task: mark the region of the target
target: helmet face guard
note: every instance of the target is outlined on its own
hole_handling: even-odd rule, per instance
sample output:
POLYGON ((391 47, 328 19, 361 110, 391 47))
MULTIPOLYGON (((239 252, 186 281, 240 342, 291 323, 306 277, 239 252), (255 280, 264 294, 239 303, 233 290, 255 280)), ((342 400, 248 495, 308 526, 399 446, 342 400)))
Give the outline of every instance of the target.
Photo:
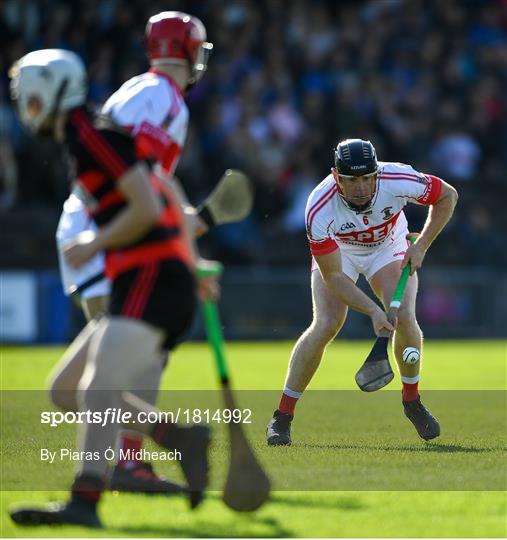
POLYGON ((69 51, 57 49, 46 49, 29 53, 17 61, 11 68, 9 72, 10 82, 10 94, 22 123, 34 133, 39 132, 45 120, 60 112, 72 109, 84 103, 86 98, 86 74, 84 66, 78 56, 69 51), (33 98, 37 100, 36 108, 33 98))
POLYGON ((14 105, 19 118, 22 124, 28 128, 33 133, 37 133, 41 126, 48 116, 51 108, 48 99, 44 100, 37 94, 30 89, 37 88, 37 80, 33 73, 25 73, 17 62, 11 68, 9 72, 10 82, 9 86, 11 99, 14 105), (38 110, 34 112, 34 106, 31 102, 31 98, 36 96, 38 99, 38 110))
POLYGON ((340 195, 344 201, 349 207, 357 212, 364 212, 371 206, 376 190, 376 178, 378 166, 375 148, 373 146, 370 141, 366 141, 359 139, 348 139, 339 143, 335 150, 335 166, 332 170, 334 178, 342 189, 343 184, 343 180, 353 180, 356 178, 365 178, 375 181, 372 187, 372 195, 369 201, 363 204, 357 204, 347 198, 346 193, 341 192, 340 195))
POLYGON ((213 49, 213 44, 209 42, 203 42, 197 53, 197 57, 195 61, 192 66, 191 75, 189 82, 192 84, 194 84, 201 79, 207 69, 208 61, 213 49))

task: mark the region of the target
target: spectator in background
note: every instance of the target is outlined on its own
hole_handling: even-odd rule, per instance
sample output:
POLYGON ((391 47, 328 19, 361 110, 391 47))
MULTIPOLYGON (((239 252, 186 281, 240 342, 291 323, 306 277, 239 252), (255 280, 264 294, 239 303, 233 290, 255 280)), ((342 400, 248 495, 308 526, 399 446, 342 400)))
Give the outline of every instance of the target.
POLYGON ((473 264, 477 263, 477 246, 480 246, 480 258, 487 262, 488 266, 505 266, 507 259, 507 253, 505 249, 505 230, 496 228, 494 222, 491 209, 483 204, 475 206, 470 215, 470 219, 465 223, 461 238, 463 261, 469 264, 473 264))
POLYGON ((16 201, 18 185, 18 173, 17 164, 14 158, 12 145, 9 139, 3 136, 0 140, 0 212, 8 210, 13 207, 16 201))
POLYGON ((474 138, 470 135, 462 131, 456 126, 451 126, 437 139, 430 152, 432 163, 437 174, 447 178, 452 182, 459 182, 470 181, 476 176, 478 163, 481 157, 481 150, 474 138))
MULTIPOLYGON (((256 238, 255 246, 265 246, 276 233, 280 239, 297 233, 297 200, 306 181, 316 183, 326 172, 327 156, 335 141, 352 135, 372 140, 387 161, 394 158, 412 163, 420 169, 437 170, 451 181, 463 183, 463 198, 454 218, 457 235, 471 225, 473 195, 480 177, 481 193, 496 194, 506 180, 498 180, 498 170, 507 170, 507 74, 505 70, 505 51, 507 44, 507 18, 503 0, 416 0, 336 2, 332 0, 294 0, 289 3, 260 0, 209 2, 179 0, 172 8, 194 13, 204 21, 215 43, 214 58, 205 82, 190 93, 192 155, 182 159, 178 173, 184 184, 191 186, 190 200, 197 200, 228 166, 242 167, 257 185, 257 204, 248 232, 256 238), (309 163, 296 159, 304 144, 309 163)), ((68 47, 81 55, 90 70, 91 101, 98 104, 129 77, 146 69, 142 51, 142 24, 152 12, 168 8, 158 0, 88 0, 24 2, 7 0, 0 6, 0 64, 4 89, 6 67, 30 49, 52 45, 68 47)), ((19 171, 19 192, 34 195, 18 198, 18 206, 39 196, 37 186, 41 168, 22 166, 27 156, 41 153, 30 149, 33 140, 25 138, 13 148, 19 171)), ((270 262, 263 249, 251 248, 248 258, 238 254, 237 262, 270 262)), ((457 262, 456 255, 437 243, 434 252, 440 264, 457 262)), ((208 249, 227 250, 233 262, 235 255, 223 238, 214 237, 208 249)), ((498 212, 491 218, 496 229, 504 224, 498 212)), ((296 260, 297 256, 287 243, 287 259, 296 260)))

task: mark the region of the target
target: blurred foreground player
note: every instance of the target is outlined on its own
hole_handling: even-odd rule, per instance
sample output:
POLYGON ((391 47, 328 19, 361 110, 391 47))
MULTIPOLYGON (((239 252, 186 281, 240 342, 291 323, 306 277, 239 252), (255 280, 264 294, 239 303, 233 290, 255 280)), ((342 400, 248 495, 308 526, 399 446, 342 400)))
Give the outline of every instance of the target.
MULTIPOLYGON (((113 127, 97 129, 83 104, 86 96, 85 70, 80 59, 69 51, 51 49, 32 52, 20 59, 11 70, 11 90, 21 121, 36 133, 45 130, 61 142, 66 141, 75 162, 77 182, 85 195, 87 207, 98 227, 96 234, 88 232, 78 236, 67 248, 64 254, 68 263, 77 268, 102 250, 105 254, 106 272, 112 284, 108 313, 95 324, 87 325, 69 348, 77 354, 87 351, 86 367, 79 383, 79 409, 102 412, 112 408, 131 412, 134 421, 140 412, 157 414, 154 406, 124 390, 133 388, 139 375, 159 362, 163 347, 171 349, 191 324, 196 306, 193 249, 188 242, 188 225, 184 219, 177 194, 170 187, 162 185, 136 157, 133 139, 113 127)), ((120 425, 109 422, 104 429, 98 423, 80 424, 79 440, 82 456, 98 456, 98 460, 80 460, 69 502, 40 508, 26 507, 10 511, 12 519, 19 524, 77 524, 97 527, 102 526, 96 508, 108 480, 108 463, 104 455, 105 449, 114 448, 120 425)), ((203 426, 181 427, 161 420, 155 424, 136 423, 128 427, 149 436, 162 447, 182 452, 180 464, 188 486, 192 508, 200 503, 208 478, 207 450, 210 442, 209 428, 203 426)))
MULTIPOLYGON (((182 12, 161 12, 149 19, 146 29, 146 44, 151 70, 129 80, 109 98, 103 108, 100 124, 120 126, 135 139, 137 157, 155 163, 153 170, 161 182, 169 183, 171 189, 176 190, 183 204, 183 211, 193 220, 197 220, 193 228, 199 235, 207 230, 207 226, 198 216, 194 208, 190 206, 173 175, 186 138, 189 114, 184 99, 184 92, 202 77, 207 67, 207 57, 213 46, 206 41, 206 29, 199 19, 182 12)), ((78 298, 88 321, 99 317, 107 308, 112 283, 105 275, 104 253, 99 252, 84 264, 76 268, 68 263, 63 255, 66 244, 83 231, 95 230, 94 222, 85 205, 84 194, 76 188, 65 203, 56 234, 59 256, 60 270, 66 294, 72 294, 78 298)), ((156 475, 149 464, 135 459, 124 459, 114 469, 110 484, 111 490, 156 493, 181 493, 181 487, 156 475)), ((50 386, 53 401, 64 410, 77 410, 74 392, 86 366, 86 354, 69 354, 64 357, 52 374, 50 386)), ((131 391, 153 405, 156 401, 161 374, 167 362, 167 352, 162 352, 160 360, 136 378, 136 386, 131 391)), ((126 455, 132 455, 142 448, 142 436, 125 430, 120 437, 120 447, 126 455)), ((201 284, 213 287, 213 282, 201 284)))
POLYGON ((383 330, 394 331, 393 348, 403 385, 402 400, 405 414, 414 425, 421 438, 428 440, 441 434, 438 422, 421 403, 418 388, 421 361, 406 363, 402 356, 406 348, 416 348, 420 356, 423 337, 416 319, 415 311, 418 282, 416 271, 420 268, 427 250, 451 217, 458 198, 455 189, 437 177, 415 171, 411 166, 399 163, 377 162, 375 149, 369 141, 350 139, 338 143, 335 152, 335 168, 311 193, 306 207, 306 225, 309 244, 313 258, 311 281, 313 304, 313 321, 297 342, 293 350, 280 403, 267 427, 267 445, 291 445, 290 429, 296 403, 310 382, 319 365, 325 349, 342 327, 349 307, 370 317, 376 334, 383 330), (360 273, 365 276, 374 292, 387 308, 402 270, 410 261, 411 271, 403 302, 398 312, 397 321, 389 321, 384 311, 355 285, 360 273), (411 246, 407 239, 408 227, 403 208, 408 202, 430 206, 426 222, 415 243, 411 246))

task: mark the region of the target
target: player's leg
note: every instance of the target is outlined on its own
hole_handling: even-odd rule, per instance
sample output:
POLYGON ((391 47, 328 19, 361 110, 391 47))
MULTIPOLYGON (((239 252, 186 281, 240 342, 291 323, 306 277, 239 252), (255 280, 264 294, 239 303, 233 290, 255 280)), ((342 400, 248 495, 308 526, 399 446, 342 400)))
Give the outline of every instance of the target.
MULTIPOLYGON (((110 481, 110 489, 114 491, 145 493, 177 494, 185 491, 184 486, 170 481, 166 477, 158 475, 153 469, 151 463, 144 461, 141 456, 143 445, 143 435, 135 431, 122 429, 119 436, 117 452, 117 464, 113 471, 110 481)), ((161 376, 167 364, 168 351, 164 350, 160 354, 160 360, 145 369, 136 379, 135 387, 130 391, 133 395, 152 405, 156 404, 161 376)))
POLYGON ((336 299, 326 286, 318 269, 312 272, 311 280, 313 311, 313 319, 311 325, 300 337, 293 348, 286 377, 284 388, 279 405, 267 427, 267 441, 269 445, 286 445, 291 443, 290 432, 290 424, 293 418, 296 404, 303 392, 307 387, 321 362, 322 357, 327 346, 334 338, 344 323, 347 313, 347 306, 336 299))
MULTIPOLYGON (((144 320, 157 327, 165 329, 166 339, 164 343, 165 353, 167 359, 167 350, 171 350, 180 340, 190 327, 193 320, 196 304, 196 294, 195 281, 186 267, 181 263, 167 261, 159 264, 159 270, 151 274, 157 276, 145 305, 142 316, 144 320)), ((113 290, 110 306, 110 313, 118 315, 124 313, 134 291, 139 296, 137 272, 127 272, 118 279, 113 290)), ((156 375, 157 381, 145 381, 137 396, 130 391, 123 394, 135 404, 140 404, 146 396, 146 389, 151 395, 151 399, 156 400, 156 392, 149 392, 154 388, 158 388, 161 370, 156 375)), ((187 478, 188 474, 185 470, 192 462, 195 451, 189 450, 180 463, 187 478)), ((202 497, 202 492, 189 492, 191 505, 194 506, 199 503, 202 497)), ((145 368, 136 378, 136 384, 130 387, 138 391, 141 382, 140 377, 145 377, 149 371, 145 368)), ((202 441, 196 445, 197 461, 204 459, 198 455, 203 453, 202 441)), ((163 356, 159 356, 160 360, 155 363, 163 368, 166 363, 163 356)), ((148 431, 139 430, 153 437, 151 425, 148 431)), ((157 434, 157 442, 162 441, 163 432, 157 434)), ((144 426, 135 425, 133 429, 138 430, 144 426)), ((202 438, 203 433, 195 435, 202 438)), ((144 290, 149 286, 146 282, 144 290)), ((206 440, 208 436, 205 429, 206 440)), ((130 429, 130 425, 125 428, 130 429)))
MULTIPOLYGON (((413 347, 422 353, 423 336, 415 315, 418 282, 417 273, 408 278, 402 304, 398 310, 397 323, 393 338, 393 350, 402 380, 418 382, 421 361, 409 365, 403 361, 403 351, 408 347, 413 347)), ((369 280, 372 289, 387 309, 401 273, 401 260, 396 260, 379 269, 369 280)), ((410 386, 405 391, 409 397, 413 395, 413 390, 410 386)), ((415 397, 417 397, 417 388, 415 397)))
POLYGON ((294 346, 289 363, 285 384, 292 392, 301 393, 306 389, 319 365, 326 347, 334 338, 341 328, 345 320, 347 312, 347 306, 335 298, 325 284, 319 271, 312 271, 311 281, 313 312, 313 320, 308 329, 303 333, 294 346))
POLYGON ((108 466, 105 451, 113 448, 120 426, 117 420, 111 418, 111 412, 121 410, 123 414, 130 413, 135 424, 128 424, 128 428, 137 429, 150 436, 166 449, 179 451, 181 455, 180 463, 191 489, 200 495, 207 481, 207 450, 209 443, 209 434, 207 428, 200 426, 182 428, 163 420, 153 424, 140 421, 140 413, 157 414, 159 410, 122 389, 134 387, 136 377, 160 359, 160 346, 164 338, 164 331, 140 320, 106 316, 99 321, 91 335, 86 367, 78 388, 78 400, 81 410, 101 415, 101 423, 85 423, 79 425, 79 451, 83 453, 72 487, 70 500, 64 504, 35 508, 29 506, 11 511, 13 521, 24 524, 49 524, 72 523, 90 526, 101 526, 97 513, 97 505, 107 484, 108 466))
MULTIPOLYGON (((87 502, 86 497, 91 496, 98 489, 103 489, 104 481, 97 484, 93 480, 86 484, 86 489, 82 486, 84 500, 82 504, 74 501, 67 503, 53 503, 44 507, 21 506, 10 510, 12 520, 22 525, 57 524, 61 523, 76 524, 92 527, 102 527, 94 505, 87 502)), ((57 373, 53 380, 57 379, 59 372, 69 364, 73 364, 75 357, 79 357, 85 364, 93 337, 98 327, 98 322, 94 320, 89 323, 74 340, 65 353, 57 369, 57 373)), ((78 370, 70 368, 67 380, 70 388, 67 392, 61 380, 54 388, 52 384, 50 391, 53 401, 59 406, 67 410, 78 410, 76 389, 78 382, 72 380, 78 370)))
POLYGON ((52 402, 58 407, 66 411, 77 411, 78 407, 76 391, 79 381, 83 374, 86 363, 91 338, 97 325, 97 320, 91 320, 75 339, 69 346, 49 377, 49 390, 52 402))
MULTIPOLYGON (((78 234, 88 230, 95 230, 95 226, 88 216, 81 200, 72 193, 64 204, 64 208, 59 221, 56 233, 56 241, 60 274, 64 295, 78 300, 88 322, 97 319, 105 312, 111 288, 111 284, 104 274, 105 262, 104 255, 99 253, 84 265, 76 269, 68 264, 64 256, 65 245, 78 234)), ((50 391, 53 402, 59 407, 65 410, 77 410, 75 391, 84 370, 88 348, 87 336, 90 332, 82 332, 75 341, 68 349, 50 376, 50 391)))
POLYGON ((92 526, 101 525, 95 508, 105 488, 108 465, 104 451, 113 449, 120 425, 110 417, 113 411, 130 412, 132 423, 122 421, 122 427, 137 430, 152 437, 154 441, 170 451, 178 451, 178 460, 187 481, 191 507, 195 507, 201 502, 208 477, 207 452, 210 440, 209 429, 205 426, 180 427, 162 417, 153 406, 123 389, 134 388, 139 375, 159 360, 162 342, 171 348, 190 326, 195 312, 195 284, 189 270, 182 264, 169 261, 159 264, 159 268, 144 267, 123 273, 114 281, 109 310, 112 314, 104 316, 98 322, 90 338, 86 367, 78 388, 78 401, 81 411, 89 411, 100 416, 103 422, 80 425, 80 450, 83 458, 73 485, 71 500, 60 506, 49 505, 43 508, 27 506, 12 511, 11 516, 14 521, 28 525, 76 523, 92 526), (127 318, 120 315, 130 303, 132 290, 143 307, 137 314, 144 320, 127 318), (144 284, 142 294, 138 290, 139 274, 145 276, 147 268, 153 278, 144 284), (154 424, 142 420, 140 413, 158 415, 159 420, 154 424))
MULTIPOLYGON (((88 321, 94 319, 98 320, 107 310, 111 288, 110 281, 104 276, 105 262, 103 254, 97 254, 91 261, 79 268, 72 267, 67 263, 63 254, 65 243, 81 232, 94 228, 79 200, 72 195, 65 205, 56 233, 60 272, 64 294, 78 298, 83 312, 88 321)), ((181 487, 154 473, 150 464, 138 459, 121 460, 111 479, 111 488, 118 491, 155 492, 172 493, 181 491, 181 487)), ((87 348, 78 349, 73 346, 66 354, 55 370, 51 378, 50 389, 52 398, 56 405, 66 410, 77 410, 75 391, 85 368, 87 348)), ((136 387, 142 390, 144 396, 151 404, 155 403, 162 367, 168 357, 162 354, 160 364, 149 369, 136 382, 136 387)), ((138 433, 126 432, 122 430, 119 437, 119 447, 122 451, 122 455, 134 455, 142 449, 143 439, 138 433)))
MULTIPOLYGON (((423 439, 428 440, 440 435, 440 427, 437 421, 421 403, 418 388, 420 377, 423 339, 423 335, 416 318, 416 301, 418 286, 417 273, 408 278, 402 304, 398 310, 397 323, 393 338, 393 350, 399 370, 402 382, 402 397, 405 413, 417 429, 418 433, 423 439), (418 360, 413 363, 403 361, 403 352, 408 348, 415 348, 418 352, 418 360)), ((401 273, 401 258, 384 266, 375 272, 369 279, 371 287, 387 309, 401 273)))
MULTIPOLYGON (((87 352, 87 360, 85 370, 78 387, 77 398, 80 410, 96 412, 105 416, 107 410, 119 410, 124 403, 122 396, 123 389, 133 386, 136 374, 145 366, 137 360, 142 357, 148 366, 163 337, 163 332, 139 321, 123 319, 111 321, 108 317, 103 317, 100 321, 88 326, 78 338, 79 342, 86 342, 87 352)), ((39 509, 28 507, 18 509, 11 513, 13 520, 23 524, 47 524, 72 523, 96 527, 101 525, 97 513, 97 504, 106 486, 108 465, 104 452, 109 448, 113 449, 117 433, 120 427, 116 420, 103 424, 86 423, 80 426, 80 451, 84 452, 83 456, 90 456, 81 460, 72 488, 70 501, 64 504, 54 505, 39 509)))
MULTIPOLYGON (((110 482, 111 490, 118 491, 152 493, 182 493, 182 487, 155 473, 150 463, 144 461, 138 457, 143 446, 143 436, 136 432, 121 430, 118 439, 118 463, 113 472, 110 482)), ((152 405, 156 403, 159 385, 163 369, 167 362, 168 351, 161 351, 160 361, 155 363, 140 374, 136 381, 135 387, 132 392, 152 405)), ((100 289, 100 282, 88 288, 81 288, 82 292, 80 300, 83 311, 88 320, 92 318, 99 319, 106 311, 109 300, 110 288, 109 282, 100 289), (96 294, 100 292, 108 293, 101 295, 96 294)), ((67 372, 80 370, 80 375, 76 372, 72 373, 73 381, 77 384, 76 376, 80 377, 84 368, 84 363, 80 357, 80 363, 76 362, 72 365, 67 365, 67 372)), ((60 379, 65 378, 66 372, 60 373, 60 379)))
MULTIPOLYGON (((130 413, 134 422, 121 426, 130 430, 134 430, 149 436, 166 448, 181 451, 180 463, 187 481, 191 505, 196 506, 202 499, 202 492, 207 482, 207 460, 206 455, 209 442, 209 430, 203 426, 183 428, 162 420, 156 424, 139 421, 140 413, 147 415, 154 415, 158 412, 156 408, 136 395, 122 389, 134 387, 140 376, 146 373, 153 365, 160 366, 161 352, 160 348, 162 331, 143 321, 121 317, 107 316, 102 319, 90 346, 90 360, 80 383, 82 403, 81 410, 104 411, 115 408, 130 413)), ((101 452, 113 445, 120 426, 114 425, 104 427, 94 424, 85 424, 82 435, 83 447, 84 452, 101 452)), ((91 463, 83 462, 80 474, 84 477, 103 478, 107 470, 107 463, 102 459, 91 463)))
MULTIPOLYGON (((78 383, 82 376, 86 362, 88 347, 88 342, 86 338, 90 331, 80 334, 67 350, 64 355, 51 374, 49 380, 50 393, 53 403, 64 410, 73 411, 77 410, 77 403, 75 393, 78 383)), ((85 295, 80 301, 88 321, 87 327, 92 328, 100 317, 105 311, 107 305, 109 289, 109 285, 105 284, 100 291, 90 291, 91 295, 85 295)))
MULTIPOLYGON (((142 436, 137 432, 122 430, 119 443, 119 452, 118 466, 112 479, 112 489, 119 489, 116 486, 126 471, 129 471, 137 467, 141 461, 135 458, 135 454, 141 450, 143 443, 142 436)), ((131 391, 136 396, 152 405, 156 404, 161 377, 163 370, 164 360, 167 354, 166 351, 161 352, 159 361, 146 368, 139 376, 136 381, 135 386, 131 391)))

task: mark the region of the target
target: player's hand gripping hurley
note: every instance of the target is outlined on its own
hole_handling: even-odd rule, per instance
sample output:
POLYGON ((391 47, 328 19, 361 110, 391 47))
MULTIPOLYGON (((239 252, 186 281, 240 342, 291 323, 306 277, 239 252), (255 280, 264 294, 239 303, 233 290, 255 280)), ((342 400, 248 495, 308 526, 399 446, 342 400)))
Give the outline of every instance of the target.
MULTIPOLYGON (((228 426, 230 439, 230 463, 223 494, 223 501, 230 508, 237 511, 253 511, 260 507, 269 497, 270 489, 270 483, 269 479, 257 460, 244 434, 240 423, 229 422, 228 426)), ((237 408, 230 383, 224 348, 220 321, 216 303, 208 300, 202 303, 204 318, 208 340, 213 350, 225 405, 231 411, 237 408)), ((209 268, 198 270, 197 275, 203 277, 220 274, 222 270, 221 265, 217 264, 214 268, 209 268)))
MULTIPOLYGON (((356 382, 361 390, 367 392, 372 392, 381 389, 393 380, 394 374, 389 361, 388 348, 390 334, 387 330, 383 330, 379 334, 367 358, 357 373, 355 377, 356 382)), ((410 261, 403 270, 397 284, 390 303, 387 315, 388 320, 394 325, 396 320, 398 310, 402 302, 403 296, 410 272, 410 261)), ((415 242, 417 235, 408 237, 411 243, 415 242)))

